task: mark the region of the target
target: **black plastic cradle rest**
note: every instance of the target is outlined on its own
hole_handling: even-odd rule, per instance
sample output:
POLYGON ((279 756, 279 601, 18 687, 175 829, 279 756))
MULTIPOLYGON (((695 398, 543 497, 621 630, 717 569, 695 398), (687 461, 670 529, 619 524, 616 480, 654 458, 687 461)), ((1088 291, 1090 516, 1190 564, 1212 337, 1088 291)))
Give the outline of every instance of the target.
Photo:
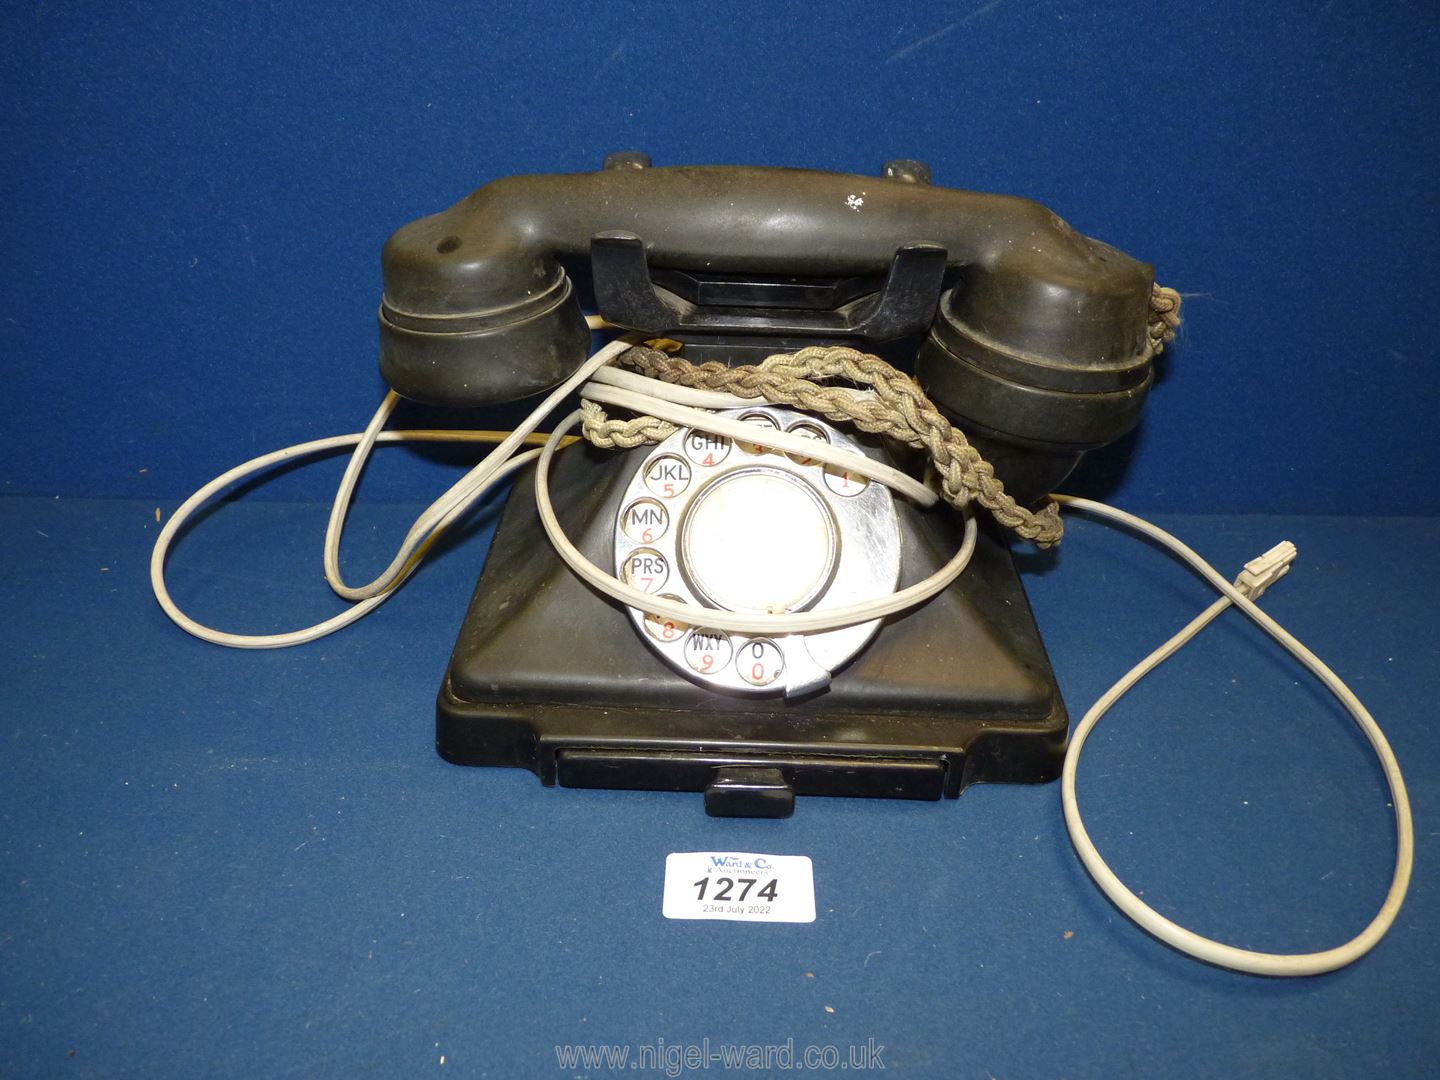
MULTIPOLYGON (((891 162, 881 177, 742 167, 652 168, 642 154, 619 154, 598 173, 510 178, 494 182, 445 212, 404 226, 385 246, 380 366, 394 389, 419 401, 466 406, 512 399, 553 387, 583 361, 591 347, 578 298, 564 266, 588 259, 598 312, 618 325, 685 341, 685 356, 739 363, 809 344, 891 345, 910 357, 927 392, 996 466, 1008 489, 1027 502, 1053 490, 1088 450, 1121 436, 1135 424, 1153 375, 1146 340, 1152 268, 1074 231, 1046 209, 1026 200, 934 188, 922 163, 891 162)), ((892 618, 826 689, 805 699, 729 697, 705 690, 662 665, 640 639, 620 606, 581 583, 556 555, 537 518, 531 472, 514 484, 437 699, 437 748, 452 763, 528 767, 550 786, 702 791, 711 814, 779 817, 792 813, 796 794, 938 799, 975 782, 1045 782, 1058 776, 1068 730, 1067 712, 1000 530, 985 526, 967 572, 930 602, 892 618)), ((551 480, 554 504, 568 533, 590 558, 604 565, 625 483, 643 450, 616 454, 578 444, 557 457, 551 480)), ((904 586, 939 569, 959 543, 959 517, 946 507, 924 511, 900 504, 904 586)))

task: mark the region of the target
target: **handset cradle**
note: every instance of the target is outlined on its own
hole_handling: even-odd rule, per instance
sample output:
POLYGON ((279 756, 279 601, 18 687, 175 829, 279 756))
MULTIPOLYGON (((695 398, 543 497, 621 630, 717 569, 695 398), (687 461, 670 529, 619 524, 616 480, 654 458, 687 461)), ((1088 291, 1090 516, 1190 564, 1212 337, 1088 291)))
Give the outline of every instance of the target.
POLYGON ((591 240, 591 262, 597 306, 615 324, 682 338, 699 335, 761 333, 809 338, 819 336, 885 342, 922 333, 929 329, 948 268, 945 248, 927 242, 909 242, 898 246, 879 290, 844 303, 845 291, 830 283, 808 285, 798 281, 764 282, 751 275, 728 281, 692 276, 687 279, 673 271, 661 279, 670 289, 656 283, 641 236, 621 230, 599 233, 591 240), (829 306, 816 308, 810 305, 829 299, 829 306))

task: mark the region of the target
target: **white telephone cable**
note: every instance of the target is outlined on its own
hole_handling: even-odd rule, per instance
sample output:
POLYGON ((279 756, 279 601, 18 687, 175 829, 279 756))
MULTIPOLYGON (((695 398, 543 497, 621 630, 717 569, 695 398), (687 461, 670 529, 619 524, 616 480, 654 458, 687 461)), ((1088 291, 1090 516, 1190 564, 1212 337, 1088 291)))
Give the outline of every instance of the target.
MULTIPOLYGON (((744 397, 719 391, 690 387, 676 383, 670 383, 624 368, 611 365, 598 369, 591 377, 591 384, 602 383, 659 397, 672 402, 712 410, 771 407, 772 403, 760 398, 744 397)), ((862 401, 876 400, 874 390, 849 388, 850 397, 862 401)), ((745 440, 750 441, 748 431, 745 440)))
POLYGON ((523 441, 569 395, 586 382, 593 373, 637 342, 634 335, 625 335, 602 347, 555 389, 497 447, 425 510, 413 524, 388 568, 366 586, 346 586, 339 571, 339 552, 345 518, 353 498, 354 490, 375 439, 399 400, 393 391, 389 392, 356 446, 333 501, 325 538, 324 559, 326 577, 336 593, 349 600, 366 600, 394 587, 415 550, 448 514, 472 504, 493 483, 498 472, 523 441))
POLYGON ((1094 515, 1154 539, 1190 566, 1223 596, 1127 673, 1093 705, 1074 730, 1062 771, 1062 803, 1066 824, 1079 857, 1104 894, 1142 929, 1182 952, 1206 962, 1237 971, 1270 976, 1306 976, 1330 972, 1351 963, 1372 949, 1393 924, 1405 897, 1412 872, 1414 840, 1410 803, 1397 759, 1376 721, 1345 683, 1314 654, 1263 611, 1251 599, 1284 574, 1294 556, 1294 545, 1283 545, 1249 564, 1234 586, 1193 550, 1165 530, 1133 515, 1096 501, 1068 496, 1054 496, 1066 508, 1094 515), (1375 751, 1389 787, 1396 825, 1395 869, 1386 898, 1367 928, 1347 943, 1324 951, 1302 954, 1276 954, 1242 949, 1209 939, 1182 927, 1155 911, 1120 881, 1099 854, 1082 822, 1076 795, 1076 774, 1083 745, 1096 723, 1119 698, 1233 603, 1310 671, 1348 711, 1375 751))
MULTIPOLYGON (((226 632, 201 624, 181 610, 171 597, 165 579, 165 562, 177 533, 195 511, 231 484, 285 461, 361 443, 364 434, 347 434, 306 442, 262 455, 227 471, 197 490, 173 513, 160 532, 151 554, 150 573, 152 588, 161 609, 183 630, 202 640, 227 647, 247 649, 273 649, 305 644, 336 631, 358 620, 389 598, 420 562, 429 545, 460 511, 450 514, 425 539, 388 589, 357 603, 329 619, 300 630, 257 635, 226 632)), ((375 440, 381 443, 420 442, 492 442, 486 433, 461 431, 409 430, 379 433, 375 440)), ((540 450, 530 450, 509 460, 491 479, 495 482, 536 458, 540 450)))
POLYGON ((705 409, 714 410, 762 406, 766 403, 722 392, 665 383, 637 372, 611 365, 597 370, 591 375, 590 384, 602 383, 646 393, 653 393, 656 383, 668 389, 668 400, 705 409))
MULTIPOLYGON (((151 555, 151 586, 162 609, 177 625, 194 636, 222 646, 252 649, 282 648, 314 641, 357 621, 389 597, 416 568, 433 541, 496 483, 537 457, 538 449, 514 456, 516 450, 560 402, 636 341, 633 335, 608 343, 559 386, 480 462, 428 507, 409 529, 390 565, 372 583, 357 587, 346 586, 339 573, 339 550, 345 520, 364 464, 376 443, 421 442, 494 442, 491 432, 419 431, 386 432, 382 430, 400 400, 393 392, 388 393, 363 432, 314 440, 265 454, 232 468, 203 486, 180 506, 162 528, 151 555), (237 634, 208 627, 184 613, 174 601, 165 582, 165 562, 179 530, 200 507, 233 483, 284 461, 348 446, 355 448, 336 493, 326 531, 324 560, 327 579, 337 593, 356 605, 311 627, 271 634, 237 634)), ((908 476, 861 454, 687 408, 684 413, 691 425, 710 430, 713 422, 757 445, 819 457, 823 453, 831 463, 901 490, 902 494, 934 501, 933 493, 908 476)), ((616 382, 649 390, 647 395, 621 390, 643 407, 669 408, 672 400, 707 401, 712 407, 733 408, 760 403, 707 391, 695 391, 624 372, 616 382)), ((957 556, 930 581, 934 589, 919 596, 917 586, 895 597, 914 593, 909 606, 944 587, 964 569, 974 545, 972 518, 957 556)), ((870 620, 845 618, 850 608, 805 615, 810 629, 826 629, 870 620)), ((718 625, 711 609, 663 602, 668 616, 718 625)), ((553 436, 547 445, 556 448, 561 440, 553 436)), ((790 619, 798 616, 761 616, 766 619, 790 619)), ((783 632, 778 624, 766 632, 783 632)))
MULTIPOLYGON (((516 449, 570 393, 584 386, 615 357, 637 342, 632 334, 606 344, 552 392, 487 456, 420 515, 408 531, 390 565, 369 584, 349 587, 341 576, 339 562, 344 523, 360 475, 377 436, 400 399, 389 391, 355 448, 336 493, 326 531, 324 553, 325 575, 333 590, 343 598, 356 601, 370 599, 399 585, 406 565, 429 535, 480 498, 496 478, 496 472, 516 449)), ((651 396, 633 396, 640 408, 654 403, 657 408, 682 411, 688 425, 713 430, 712 423, 757 444, 808 454, 892 487, 920 502, 936 500, 932 492, 905 474, 858 453, 842 450, 779 432, 757 431, 757 426, 668 403, 659 396, 672 394, 694 400, 695 391, 636 376, 651 387, 651 396)), ((614 388, 610 393, 623 397, 634 392, 614 388)), ((731 407, 729 395, 712 395, 726 400, 726 407, 731 407)), ((595 392, 603 395, 606 389, 597 387, 595 392)))
POLYGON ((754 443, 787 453, 811 458, 881 483, 921 506, 934 506, 939 499, 935 491, 907 474, 857 452, 785 432, 766 430, 757 436, 757 426, 740 419, 720 416, 677 403, 664 394, 671 385, 655 380, 645 380, 653 385, 644 392, 592 383, 582 388, 581 397, 600 403, 613 405, 671 422, 679 426, 699 429, 733 439, 754 443))

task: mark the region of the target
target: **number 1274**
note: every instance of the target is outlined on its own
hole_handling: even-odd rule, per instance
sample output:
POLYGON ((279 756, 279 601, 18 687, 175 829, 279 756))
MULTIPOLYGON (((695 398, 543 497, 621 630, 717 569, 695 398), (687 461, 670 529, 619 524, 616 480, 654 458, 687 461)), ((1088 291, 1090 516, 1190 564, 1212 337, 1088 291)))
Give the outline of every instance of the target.
MULTIPOLYGON (((755 878, 739 878, 719 877, 714 880, 715 891, 709 898, 715 901, 725 901, 734 899, 743 903, 759 880, 755 878), (731 895, 738 885, 740 891, 738 896, 731 895)), ((778 889, 778 879, 771 879, 755 893, 757 897, 775 901, 778 889)), ((697 900, 705 900, 711 880, 708 876, 692 884, 698 891, 697 900)))

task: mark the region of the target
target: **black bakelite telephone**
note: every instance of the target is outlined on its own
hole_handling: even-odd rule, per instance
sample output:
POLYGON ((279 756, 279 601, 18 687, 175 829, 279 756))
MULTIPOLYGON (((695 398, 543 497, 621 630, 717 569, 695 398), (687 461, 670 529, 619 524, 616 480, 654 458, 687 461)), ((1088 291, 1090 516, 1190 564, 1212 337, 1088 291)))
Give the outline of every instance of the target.
MULTIPOLYGON (((1036 202, 934 187, 923 163, 891 162, 881 178, 773 168, 652 168, 642 155, 617 154, 598 173, 504 178, 395 233, 384 248, 380 368, 399 394, 429 404, 476 407, 548 390, 589 356, 591 334, 568 269, 589 274, 599 315, 613 325, 683 342, 686 358, 741 363, 815 344, 905 343, 924 391, 988 458, 1012 495, 1031 503, 1056 488, 1087 450, 1114 440, 1134 426, 1151 382, 1151 267, 1076 232, 1036 202)), ((1004 540, 984 527, 966 573, 928 604, 875 625, 800 637, 726 635, 632 612, 582 583, 553 551, 540 526, 528 474, 516 482, 438 696, 438 751, 456 764, 527 766, 547 784, 702 791, 713 815, 788 815, 796 793, 938 799, 977 781, 1047 782, 1058 775, 1066 744, 1067 714, 1004 540)), ((560 519, 583 552, 646 591, 710 607, 802 610, 842 592, 891 591, 938 570, 959 542, 959 517, 945 507, 924 512, 824 463, 698 432, 680 432, 665 444, 614 454, 579 445, 558 457, 550 488, 560 519)), ((760 402, 740 419, 844 446, 864 447, 829 424, 760 402)))
POLYGON ((1084 454, 1132 428, 1152 381, 1152 361, 1177 322, 1178 294, 1155 286, 1150 267, 1080 234, 1033 201, 932 187, 924 164, 892 161, 880 178, 772 168, 651 168, 643 154, 612 154, 600 173, 506 178, 396 232, 384 248, 380 366, 392 389, 363 433, 326 437, 257 457, 215 478, 182 503, 158 535, 149 571, 166 615, 194 636, 233 648, 275 648, 312 641, 365 615, 403 583, 433 539, 497 482, 520 468, 438 695, 437 748, 453 763, 529 767, 548 785, 700 791, 716 816, 788 816, 797 794, 939 799, 978 781, 1061 782, 1061 807, 1078 856, 1103 892, 1146 932, 1210 964, 1263 975, 1312 975, 1345 966, 1373 948, 1396 918, 1412 874, 1413 826, 1400 766, 1375 720, 1339 677, 1253 602, 1291 567, 1296 547, 1286 541, 1249 563, 1232 584, 1177 538, 1121 509, 1052 493, 1084 454), (1075 787, 1079 755, 1093 726, 1126 691, 1233 604, 1293 655, 1345 706, 1374 749, 1388 782, 1397 827, 1396 872, 1373 922, 1343 946, 1306 954, 1259 953, 1200 937, 1148 906, 1108 868, 1083 826, 1075 787), (1042 545, 1059 538, 1058 504, 1119 524, 1170 549, 1222 597, 1124 675, 1070 731, 1066 712, 999 523, 1042 545), (238 480, 283 461, 353 446, 326 532, 325 577, 353 606, 315 626, 278 634, 240 635, 203 626, 178 608, 164 583, 167 552, 190 514, 238 480), (502 442, 417 519, 388 569, 367 586, 348 586, 339 575, 339 535, 361 468, 375 442, 409 439, 502 442), (436 405, 484 406, 547 391, 546 400, 511 433, 382 430, 401 396, 436 405), (583 406, 523 455, 518 447, 573 389, 583 406), (589 282, 599 317, 585 317, 572 279, 589 282), (591 329, 624 331, 590 356, 591 329), (589 440, 555 453, 577 422, 589 440), (635 413, 628 421, 605 415, 605 404, 635 413), (869 353, 885 352, 914 379, 869 353), (993 513, 981 525, 971 499, 993 513))

